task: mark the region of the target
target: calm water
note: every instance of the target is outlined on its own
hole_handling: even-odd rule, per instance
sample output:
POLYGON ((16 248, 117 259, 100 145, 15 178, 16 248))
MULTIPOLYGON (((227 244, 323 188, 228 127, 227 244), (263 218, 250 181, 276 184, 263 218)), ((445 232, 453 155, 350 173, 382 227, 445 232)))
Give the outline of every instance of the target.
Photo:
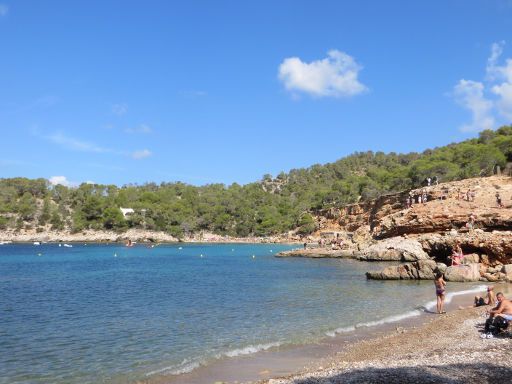
POLYGON ((153 374, 186 372, 201 364, 209 364, 220 358, 227 358, 277 346, 313 342, 338 332, 350 331, 354 325, 371 326, 378 322, 394 320, 393 316, 411 313, 434 298, 432 283, 366 281, 363 272, 383 266, 350 260, 278 259, 273 254, 293 247, 281 245, 199 245, 189 244, 128 248, 118 245, 75 245, 71 248, 59 247, 56 243, 39 245, 0 245, 0 383, 118 383, 150 378, 153 374))

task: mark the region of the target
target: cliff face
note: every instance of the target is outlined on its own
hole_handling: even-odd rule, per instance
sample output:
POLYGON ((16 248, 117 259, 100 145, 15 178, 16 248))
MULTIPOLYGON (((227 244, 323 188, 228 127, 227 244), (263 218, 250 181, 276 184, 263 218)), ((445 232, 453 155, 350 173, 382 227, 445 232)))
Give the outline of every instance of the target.
POLYGON ((437 267, 445 270, 450 263, 453 250, 458 243, 463 251, 465 268, 448 267, 449 276, 452 281, 472 281, 480 279, 487 281, 498 281, 512 278, 509 270, 512 270, 512 178, 501 176, 470 179, 417 189, 410 192, 416 198, 413 206, 407 207, 408 191, 387 195, 371 201, 322 212, 318 219, 321 230, 353 232, 349 246, 353 251, 353 255, 361 260, 396 261, 405 261, 418 260, 412 263, 389 267, 382 271, 368 274, 368 278, 385 279, 417 279, 432 278, 437 267), (417 196, 427 194, 427 202, 418 203, 417 196), (460 271, 473 272, 462 277, 460 271), (404 251, 404 245, 416 251, 404 251), (497 194, 499 194, 502 205, 498 205, 497 194), (502 269, 503 264, 508 268, 506 274, 502 269), (426 252, 426 258, 420 256, 422 251, 426 252))
POLYGON ((352 232, 365 225, 369 225, 374 238, 381 239, 406 234, 414 234, 435 233, 465 227, 473 214, 474 218, 474 228, 480 228, 486 231, 493 230, 507 230, 512 229, 512 178, 502 176, 492 176, 494 177, 469 179, 416 189, 410 192, 415 197, 425 193, 427 197, 427 203, 415 203, 408 209, 406 203, 408 191, 386 195, 374 200, 357 204, 348 205, 339 209, 333 208, 319 212, 317 220, 321 229, 336 229, 343 231, 352 232), (496 200, 496 193, 500 194, 504 207, 498 207, 496 200), (466 195, 468 190, 472 191, 474 196, 467 202, 466 195))

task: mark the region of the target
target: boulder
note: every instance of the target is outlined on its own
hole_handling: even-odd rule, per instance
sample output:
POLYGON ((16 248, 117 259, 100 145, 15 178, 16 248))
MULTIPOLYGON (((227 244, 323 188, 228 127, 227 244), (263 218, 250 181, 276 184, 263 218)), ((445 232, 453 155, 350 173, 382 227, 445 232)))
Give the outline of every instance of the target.
POLYGON ((439 268, 435 261, 429 259, 427 260, 420 260, 416 262, 387 267, 380 271, 372 272, 367 272, 366 275, 368 279, 381 280, 433 280, 435 276, 435 272, 439 268))
POLYGON ((507 277, 512 279, 512 264, 505 264, 507 265, 503 265, 501 272, 503 272, 507 277))
POLYGON ((372 261, 413 261, 430 259, 428 255, 423 249, 421 244, 417 240, 400 237, 397 237, 383 240, 371 245, 362 251, 357 257, 359 260, 372 261))
POLYGON ((498 277, 496 275, 488 273, 485 273, 481 276, 485 279, 490 282, 495 282, 499 281, 498 277))
POLYGON ((443 263, 437 263, 436 266, 437 266, 437 270, 442 273, 444 274, 447 268, 447 265, 443 263))
POLYGON ((464 255, 463 259, 462 260, 462 264, 469 264, 478 263, 480 262, 480 258, 478 254, 474 253, 472 254, 464 255))
POLYGON ((470 282, 479 281, 480 277, 480 263, 471 263, 473 264, 468 264, 456 266, 451 266, 446 269, 444 276, 447 281, 456 282, 470 282))

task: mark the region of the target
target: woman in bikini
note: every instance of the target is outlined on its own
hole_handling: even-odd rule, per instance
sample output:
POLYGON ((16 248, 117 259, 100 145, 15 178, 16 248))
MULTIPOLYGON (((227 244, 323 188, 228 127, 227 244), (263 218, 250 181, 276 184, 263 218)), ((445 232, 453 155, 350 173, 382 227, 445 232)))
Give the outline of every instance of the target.
POLYGON ((444 310, 445 291, 446 283, 443 278, 443 274, 441 272, 437 272, 434 282, 436 290, 437 302, 437 313, 439 314, 446 313, 444 310))
POLYGON ((462 250, 459 244, 457 243, 456 243, 453 249, 453 252, 451 257, 452 261, 452 266, 460 265, 461 262, 463 257, 464 257, 462 250))

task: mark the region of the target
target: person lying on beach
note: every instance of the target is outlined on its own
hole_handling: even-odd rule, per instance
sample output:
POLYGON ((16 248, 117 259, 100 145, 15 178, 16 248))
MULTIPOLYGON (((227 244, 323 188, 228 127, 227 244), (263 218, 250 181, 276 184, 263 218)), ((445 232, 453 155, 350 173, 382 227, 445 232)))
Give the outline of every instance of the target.
POLYGON ((488 333, 493 322, 494 318, 499 316, 504 318, 508 321, 512 321, 512 302, 504 297, 504 293, 500 292, 496 295, 496 299, 498 303, 496 307, 488 312, 489 317, 486 321, 485 326, 485 332, 488 333))
POLYGON ((494 306, 496 301, 495 295, 493 291, 494 287, 490 286, 488 287, 487 288, 487 294, 485 298, 481 296, 475 296, 474 301, 474 306, 476 307, 480 306, 489 305, 494 306))
POLYGON ((443 278, 443 274, 441 272, 437 272, 434 282, 436 290, 437 306, 436 304, 437 313, 439 314, 446 313, 444 310, 445 291, 446 283, 443 278))

